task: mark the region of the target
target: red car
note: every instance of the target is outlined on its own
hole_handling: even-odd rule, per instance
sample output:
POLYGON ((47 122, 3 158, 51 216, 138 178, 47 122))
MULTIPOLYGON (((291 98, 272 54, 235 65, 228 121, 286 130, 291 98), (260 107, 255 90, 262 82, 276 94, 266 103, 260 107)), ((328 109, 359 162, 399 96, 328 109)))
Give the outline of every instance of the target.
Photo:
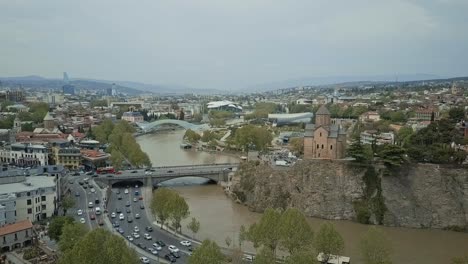
POLYGON ((140 195, 139 200, 143 200, 143 197, 141 196, 140 195))
POLYGON ((96 218, 94 214, 91 214, 90 217, 91 220, 95 220, 95 218, 96 218))
POLYGON ((98 220, 98 225, 102 226, 103 225, 104 225, 103 221, 100 217, 98 220))
POLYGON ((115 174, 119 175, 123 173, 121 171, 117 171, 115 174))

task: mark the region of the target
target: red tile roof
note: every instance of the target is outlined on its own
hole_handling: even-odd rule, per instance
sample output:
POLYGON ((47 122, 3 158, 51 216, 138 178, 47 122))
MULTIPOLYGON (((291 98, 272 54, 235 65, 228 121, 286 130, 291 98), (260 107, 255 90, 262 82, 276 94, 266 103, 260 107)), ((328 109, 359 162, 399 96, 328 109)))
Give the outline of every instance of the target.
POLYGON ((13 233, 28 229, 31 229, 33 226, 30 220, 22 220, 24 221, 20 221, 13 224, 7 225, 3 227, 0 227, 0 236, 2 236, 13 233))

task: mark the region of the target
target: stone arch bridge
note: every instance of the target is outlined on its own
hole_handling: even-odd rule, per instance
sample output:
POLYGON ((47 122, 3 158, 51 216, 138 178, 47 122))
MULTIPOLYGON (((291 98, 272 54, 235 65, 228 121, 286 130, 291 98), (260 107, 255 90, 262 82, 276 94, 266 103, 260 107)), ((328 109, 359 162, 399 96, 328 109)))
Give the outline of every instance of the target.
POLYGON ((155 167, 148 171, 140 170, 134 173, 126 171, 121 174, 110 174, 96 177, 95 180, 107 184, 108 186, 112 186, 116 184, 120 184, 132 182, 139 182, 146 186, 156 186, 161 183, 168 180, 186 177, 202 177, 218 183, 222 181, 228 181, 229 173, 236 170, 239 165, 236 163, 225 163, 221 164, 195 165, 173 166, 155 167))

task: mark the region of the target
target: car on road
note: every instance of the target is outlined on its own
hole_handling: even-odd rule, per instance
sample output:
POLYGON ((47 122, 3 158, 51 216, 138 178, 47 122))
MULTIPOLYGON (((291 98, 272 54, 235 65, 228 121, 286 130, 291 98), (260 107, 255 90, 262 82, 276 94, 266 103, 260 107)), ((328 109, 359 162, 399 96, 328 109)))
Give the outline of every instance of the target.
POLYGON ((144 209, 145 208, 144 204, 140 204, 140 209, 144 209))
POLYGON ((172 252, 177 252, 180 250, 175 246, 173 245, 169 245, 168 248, 169 251, 172 252))
POLYGON ((131 213, 131 209, 129 208, 127 208, 126 211, 129 215, 131 213))
POLYGON ((128 188, 127 190, 126 188, 124 191, 125 194, 128 194, 129 192, 128 188))
POLYGON ((113 227, 118 228, 120 226, 119 222, 115 221, 117 222, 115 222, 111 225, 113 225, 113 227))
POLYGON ((140 214, 136 213, 138 214, 135 214, 135 218, 138 219, 140 219, 140 214))
POLYGON ((118 231, 120 234, 124 234, 124 230, 121 228, 119 228, 118 231))
POLYGON ((117 188, 116 193, 116 194, 120 194, 121 193, 119 188, 118 190, 117 188))
POLYGON ((146 226, 148 227, 145 227, 145 230, 149 232, 152 232, 153 230, 154 229, 150 226, 146 226))
POLYGON ((191 242, 186 240, 182 241, 179 243, 184 246, 189 247, 191 246, 191 242))
POLYGON ((118 200, 122 200, 122 196, 120 195, 118 195, 117 198, 118 200))
POLYGON ((167 173, 173 173, 175 171, 171 170, 168 170, 167 173))
POLYGON ((153 243, 152 246, 153 248, 159 251, 163 249, 162 248, 158 243, 153 243))
POLYGON ((85 189, 87 189, 89 187, 86 185, 81 186, 85 189))
POLYGON ((75 196, 78 197, 80 196, 80 193, 79 192, 75 192, 75 196))
POLYGON ((161 247, 165 247, 167 245, 162 241, 160 240, 155 243, 159 244, 161 247))
POLYGON ((94 214, 91 214, 90 217, 91 220, 95 220, 95 218, 96 218, 94 214))
POLYGON ((146 170, 145 175, 152 175, 153 172, 149 171, 147 171, 146 170))
POLYGON ((80 223, 84 224, 86 222, 84 218, 80 218, 80 223))
POLYGON ((136 245, 144 250, 146 249, 146 247, 143 243, 139 243, 136 245))
POLYGON ((163 257, 170 262, 176 262, 176 258, 170 254, 167 254, 163 257))
POLYGON ((135 188, 139 188, 139 186, 137 185, 135 185, 135 188))
POLYGON ((131 204, 130 201, 127 201, 126 203, 126 207, 130 207, 131 204))
POLYGON ((133 222, 133 218, 130 216, 128 217, 127 218, 127 222, 129 223, 133 222))
POLYGON ((69 184, 73 184, 74 182, 75 181, 71 179, 70 181, 69 179, 69 184))
POLYGON ((127 238, 129 241, 133 241, 134 239, 132 236, 128 235, 127 238))
POLYGON ((146 257, 140 257, 141 264, 142 263, 150 263, 149 259, 146 257))
POLYGON ((176 258, 180 258, 180 256, 179 252, 170 252, 170 254, 174 256, 176 258))
POLYGON ((253 262, 254 258, 253 256, 246 254, 244 254, 242 258, 242 260, 249 262, 253 262))
POLYGON ((116 213, 121 213, 122 212, 120 208, 116 208, 116 213))
POLYGON ((91 202, 88 203, 88 208, 93 208, 94 206, 95 205, 91 202))
POLYGON ((135 239, 136 237, 136 239, 140 237, 140 235, 136 232, 135 232, 132 234, 135 239))
POLYGON ((137 170, 133 170, 133 171, 130 172, 132 173, 138 173, 138 171, 137 170))
POLYGON ((102 219, 100 217, 98 220, 98 225, 102 226, 103 224, 104 226, 104 223, 102 219))
POLYGON ((124 218, 124 214, 121 213, 119 216, 120 221, 121 220, 124 220, 125 216, 124 218))
POLYGON ((150 235, 146 233, 145 232, 144 237, 147 241, 148 240, 152 240, 152 239, 151 235, 150 235))
POLYGON ((83 212, 80 208, 77 212, 77 213, 80 217, 83 213, 83 212))
POLYGON ((99 204, 100 203, 99 199, 95 199, 95 204, 99 204))
POLYGON ((114 212, 111 213, 111 218, 115 218, 116 217, 116 213, 114 212))
POLYGON ((155 249, 151 249, 150 251, 153 255, 157 255, 160 253, 155 249))
POLYGON ((137 225, 136 227, 135 225, 134 230, 135 232, 139 232, 140 231, 137 225))
POLYGON ((77 182, 80 184, 78 185, 84 185, 84 182, 82 181, 77 182))
POLYGON ((137 197, 133 198, 133 202, 137 202, 139 200, 136 198, 137 197))
POLYGON ((95 193, 95 189, 93 188, 91 188, 90 191, 91 193, 95 193))

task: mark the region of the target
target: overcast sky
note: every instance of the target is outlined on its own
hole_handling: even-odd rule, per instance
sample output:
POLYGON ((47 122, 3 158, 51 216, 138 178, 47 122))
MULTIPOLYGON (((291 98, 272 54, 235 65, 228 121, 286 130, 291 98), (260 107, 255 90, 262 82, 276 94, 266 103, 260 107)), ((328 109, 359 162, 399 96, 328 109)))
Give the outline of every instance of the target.
POLYGON ((468 75, 468 0, 231 0, 149 0, 145 1, 93 0, 68 1, 64 0, 0 0, 0 76, 40 75, 47 77, 61 78, 62 72, 67 71, 70 77, 83 77, 112 80, 126 80, 160 84, 177 84, 200 88, 230 89, 289 79, 330 76, 428 73, 444 76, 468 75))

